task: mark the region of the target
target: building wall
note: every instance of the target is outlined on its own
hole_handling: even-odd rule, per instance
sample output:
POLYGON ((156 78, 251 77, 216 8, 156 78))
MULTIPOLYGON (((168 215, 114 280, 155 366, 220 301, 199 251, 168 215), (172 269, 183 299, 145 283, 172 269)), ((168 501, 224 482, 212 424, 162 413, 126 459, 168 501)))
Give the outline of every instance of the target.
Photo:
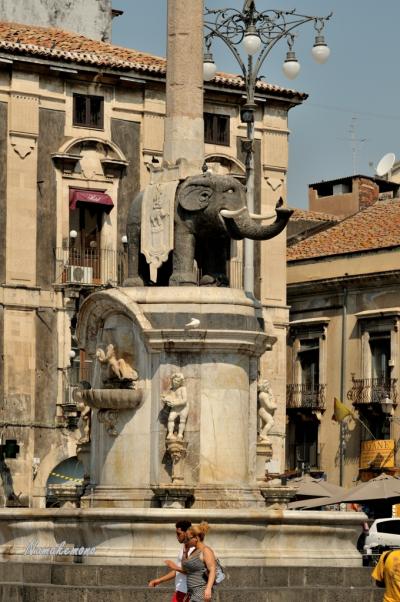
MULTIPOLYGON (((6 196, 7 192, 7 144, 1 144, 0 147, 0 282, 4 282, 5 278, 6 264, 6 232, 7 210, 6 196)), ((5 102, 0 102, 0 140, 6 140, 7 132, 7 123, 8 117, 7 113, 8 107, 5 102)))
MULTIPOLYGON (((398 325, 400 306, 398 258, 399 250, 363 253, 365 254, 321 258, 317 260, 288 262, 288 302, 290 306, 290 325, 299 332, 308 333, 318 321, 325 322, 323 337, 323 357, 320 369, 320 383, 326 385, 325 398, 326 406, 324 411, 312 413, 319 422, 319 468, 326 473, 329 481, 339 483, 340 472, 339 451, 340 432, 338 423, 332 420, 334 397, 342 400, 349 408, 353 409, 352 400, 346 397, 353 387, 352 376, 357 379, 368 379, 371 375, 365 367, 367 358, 362 336, 363 328, 391 330, 392 359, 391 378, 400 379, 400 368, 398 359, 398 325), (344 302, 347 306, 344 319, 344 302)), ((359 472, 360 445, 362 434, 360 423, 348 417, 344 423, 345 450, 343 460, 343 485, 351 487, 359 472)), ((295 339, 289 337, 287 367, 289 385, 295 382, 294 366, 296 358, 295 339)), ((391 437, 397 440, 400 433, 398 421, 387 422, 391 437)))
POLYGON ((51 153, 56 153, 64 140, 65 116, 64 112, 44 108, 39 110, 38 154, 37 167, 37 176, 38 180, 37 191, 37 248, 36 263, 37 285, 42 288, 49 289, 55 281, 55 273, 54 250, 56 246, 57 218, 57 189, 56 174, 51 157, 51 153))
POLYGON ((379 185, 368 178, 359 178, 357 177, 349 180, 352 188, 351 192, 326 195, 321 191, 326 184, 323 183, 314 185, 309 187, 309 210, 339 216, 348 216, 368 207, 378 200, 379 194, 379 185))
POLYGON ((24 23, 33 25, 57 27, 95 39, 105 41, 111 41, 111 0, 86 0, 82 3, 78 0, 71 0, 67 3, 63 0, 0 0, 0 12, 2 20, 19 23, 24 23))

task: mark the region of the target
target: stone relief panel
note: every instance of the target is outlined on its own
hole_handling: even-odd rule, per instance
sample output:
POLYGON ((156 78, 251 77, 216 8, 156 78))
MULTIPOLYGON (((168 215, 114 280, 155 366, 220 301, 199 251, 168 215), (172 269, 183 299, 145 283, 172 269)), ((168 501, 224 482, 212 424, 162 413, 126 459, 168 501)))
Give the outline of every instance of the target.
POLYGON ((150 271, 150 278, 153 282, 157 282, 157 270, 168 258, 170 252, 173 248, 174 244, 174 206, 176 190, 178 185, 178 181, 167 182, 149 185, 145 190, 142 206, 141 248, 149 265, 150 271))
POLYGON ((10 143, 13 149, 16 153, 21 159, 25 159, 28 155, 32 153, 36 145, 36 137, 32 136, 23 135, 15 134, 15 133, 10 135, 10 143))

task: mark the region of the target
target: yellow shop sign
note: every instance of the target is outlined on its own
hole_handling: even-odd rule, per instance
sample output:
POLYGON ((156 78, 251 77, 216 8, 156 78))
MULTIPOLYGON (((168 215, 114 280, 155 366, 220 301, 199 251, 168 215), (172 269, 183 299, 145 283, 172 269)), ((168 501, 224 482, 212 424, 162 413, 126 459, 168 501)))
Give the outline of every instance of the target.
POLYGON ((394 440, 373 440, 371 441, 367 441, 361 442, 360 465, 360 469, 394 467, 394 440))

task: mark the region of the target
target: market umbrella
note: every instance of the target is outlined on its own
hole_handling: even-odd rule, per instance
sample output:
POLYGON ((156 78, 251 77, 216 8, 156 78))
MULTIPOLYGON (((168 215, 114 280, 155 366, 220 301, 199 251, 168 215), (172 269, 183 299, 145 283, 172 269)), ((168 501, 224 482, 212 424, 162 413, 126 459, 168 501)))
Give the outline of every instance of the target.
POLYGON ((319 507, 341 503, 351 503, 374 502, 378 503, 384 500, 391 500, 400 499, 400 478, 394 477, 386 474, 382 474, 366 482, 361 483, 355 487, 337 496, 329 496, 292 502, 288 506, 289 509, 305 509, 319 507))
POLYGON ((292 479, 287 483, 296 487, 296 498, 302 497, 311 498, 333 496, 337 497, 346 493, 346 489, 337 485, 328 482, 322 479, 314 478, 307 474, 300 477, 292 479))
POLYGON ((291 502, 288 504, 288 508, 293 510, 297 509, 299 510, 317 508, 328 505, 332 505, 336 504, 340 502, 340 497, 318 497, 310 499, 304 499, 291 502))
POLYGON ((400 478, 395 477, 383 473, 378 476, 366 482, 363 482, 348 491, 341 501, 347 503, 386 500, 393 498, 400 498, 400 478))

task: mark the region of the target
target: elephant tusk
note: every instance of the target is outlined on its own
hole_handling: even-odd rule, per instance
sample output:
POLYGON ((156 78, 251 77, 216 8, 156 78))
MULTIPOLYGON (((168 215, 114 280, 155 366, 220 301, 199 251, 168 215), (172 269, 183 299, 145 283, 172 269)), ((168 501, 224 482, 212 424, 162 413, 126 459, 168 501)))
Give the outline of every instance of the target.
POLYGON ((230 210, 224 209, 220 210, 220 214, 224 217, 227 218, 231 218, 239 215, 248 209, 246 208, 248 207, 244 206, 243 207, 237 210, 230 210))
POLYGON ((276 212, 275 212, 268 215, 263 215, 259 214, 249 213, 250 218, 254 220, 262 220, 274 218, 276 217, 276 212))

